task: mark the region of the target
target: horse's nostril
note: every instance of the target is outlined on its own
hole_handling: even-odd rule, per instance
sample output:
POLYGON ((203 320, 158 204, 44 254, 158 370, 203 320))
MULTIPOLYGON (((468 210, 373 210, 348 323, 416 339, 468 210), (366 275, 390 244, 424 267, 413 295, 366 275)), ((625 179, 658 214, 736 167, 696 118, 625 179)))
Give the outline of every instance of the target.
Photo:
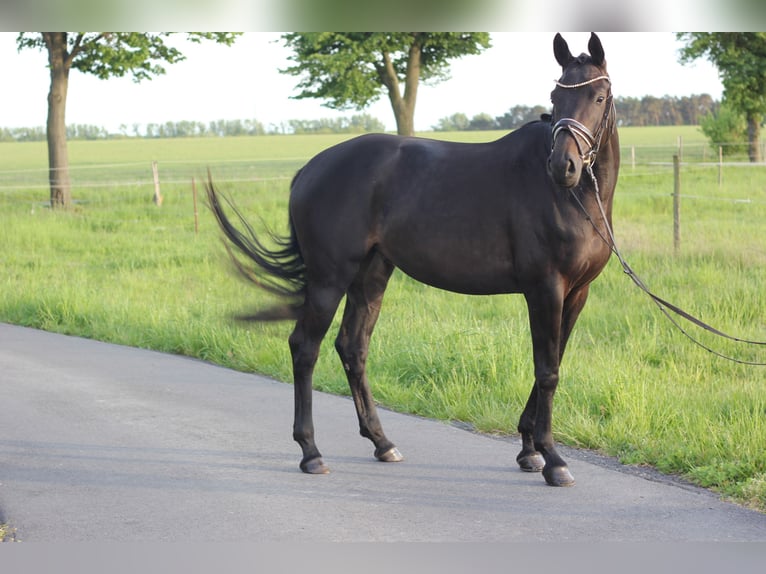
POLYGON ((570 159, 568 162, 567 169, 567 173, 570 175, 574 175, 576 172, 576 167, 574 161, 570 159))

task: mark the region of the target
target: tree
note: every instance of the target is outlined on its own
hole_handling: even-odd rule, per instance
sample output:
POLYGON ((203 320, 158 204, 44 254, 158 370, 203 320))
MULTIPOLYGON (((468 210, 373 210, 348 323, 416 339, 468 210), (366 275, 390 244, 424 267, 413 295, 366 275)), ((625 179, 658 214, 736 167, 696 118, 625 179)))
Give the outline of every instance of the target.
POLYGON ((678 33, 676 38, 687 43, 680 52, 680 62, 685 63, 704 56, 717 67, 724 87, 723 101, 732 111, 744 114, 747 125, 750 162, 757 162, 761 160, 760 143, 760 127, 766 113, 766 33, 761 32, 745 33, 699 33, 678 33))
POLYGON ((498 129, 516 129, 532 121, 539 120, 542 114, 549 112, 549 108, 539 105, 532 106, 520 105, 515 105, 507 112, 502 116, 495 117, 495 123, 498 129))
POLYGON ((715 148, 721 146, 723 155, 734 155, 745 152, 748 146, 740 144, 746 137, 746 122, 743 114, 731 109, 726 105, 722 105, 717 111, 711 112, 700 119, 700 127, 703 133, 715 148))
MULTIPOLYGON (((18 49, 31 48, 47 50, 50 75, 50 87, 48 97, 48 114, 46 126, 49 162, 50 198, 52 207, 68 208, 71 204, 71 188, 68 157, 65 113, 70 69, 74 69, 105 79, 131 74, 137 82, 166 73, 161 63, 177 63, 185 58, 179 50, 164 43, 169 33, 89 33, 43 32, 39 33, 20 33, 17 39, 18 49)), ((211 40, 228 45, 232 44, 238 34, 231 33, 189 33, 188 39, 197 43, 203 40, 211 40)))
POLYGON ((471 119, 469 124, 468 129, 476 131, 497 129, 496 123, 494 118, 490 115, 486 113, 481 113, 476 115, 471 119))
POLYGON ((470 123, 470 121, 466 114, 462 113, 455 113, 450 116, 442 118, 438 121, 437 125, 431 127, 435 131, 460 131, 467 130, 470 123))
POLYGON ((449 60, 466 55, 479 54, 490 45, 489 33, 440 33, 418 32, 380 33, 347 33, 324 32, 320 33, 289 33, 282 36, 286 46, 293 49, 294 53, 289 59, 296 64, 280 71, 288 74, 302 77, 297 87, 302 90, 295 98, 314 98, 327 99, 325 106, 338 110, 353 109, 361 110, 385 93, 390 100, 399 135, 412 135, 414 131, 414 114, 419 82, 437 82, 446 78, 449 60))

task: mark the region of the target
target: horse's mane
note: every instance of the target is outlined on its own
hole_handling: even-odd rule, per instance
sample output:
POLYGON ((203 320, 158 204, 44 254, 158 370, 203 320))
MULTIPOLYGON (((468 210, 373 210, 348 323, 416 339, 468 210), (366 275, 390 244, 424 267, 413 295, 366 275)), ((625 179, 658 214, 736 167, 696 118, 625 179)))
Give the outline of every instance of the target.
POLYGON ((541 123, 550 124, 552 123, 552 117, 550 113, 541 114, 540 118, 536 120, 532 120, 522 125, 519 129, 535 124, 541 123))

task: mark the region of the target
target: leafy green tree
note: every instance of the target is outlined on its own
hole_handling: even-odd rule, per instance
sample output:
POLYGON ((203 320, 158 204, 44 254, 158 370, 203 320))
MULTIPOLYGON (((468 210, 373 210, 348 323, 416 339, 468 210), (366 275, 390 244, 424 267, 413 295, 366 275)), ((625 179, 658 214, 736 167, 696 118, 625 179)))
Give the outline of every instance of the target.
POLYGON ((366 114, 360 114, 352 115, 349 121, 347 131, 351 133, 381 132, 385 130, 385 124, 377 118, 365 113, 366 114))
POLYGON ((466 114, 459 112, 450 116, 439 119, 437 125, 431 127, 435 131, 460 131, 467 130, 470 123, 470 121, 466 114))
POLYGON ((481 113, 474 116, 470 121, 468 128, 470 130, 480 131, 483 130, 491 130, 497 128, 497 124, 494 118, 490 115, 486 113, 481 113))
POLYGON ((715 112, 711 112, 700 119, 700 127, 703 133, 716 149, 720 144, 723 155, 736 155, 747 151, 748 146, 740 143, 745 140, 747 128, 744 115, 731 109, 726 105, 722 105, 715 112))
POLYGON ((760 128, 766 113, 766 32, 723 33, 695 32, 693 33, 678 33, 677 38, 686 43, 680 54, 680 62, 686 63, 704 56, 717 67, 724 87, 724 102, 732 111, 744 114, 747 124, 747 129, 749 149, 748 154, 751 162, 757 162, 761 160, 760 143, 760 128))
MULTIPOLYGON (((50 87, 48 98, 47 136, 49 163, 50 198, 52 207, 68 208, 71 204, 71 195, 65 114, 70 69, 75 69, 81 72, 92 74, 101 79, 131 75, 137 83, 165 73, 162 63, 172 64, 184 60, 184 56, 178 49, 166 44, 166 39, 170 33, 111 33, 107 32, 91 33, 40 32, 36 33, 20 33, 17 39, 18 49, 32 48, 47 50, 50 76, 50 87)), ((190 33, 187 38, 194 42, 209 40, 228 45, 233 43, 237 35, 233 33, 190 33)))
POLYGON ((550 111, 549 107, 538 105, 533 106, 519 105, 515 105, 507 112, 502 116, 495 117, 495 124, 498 129, 516 129, 532 121, 539 120, 542 115, 550 111))
POLYGON ((318 33, 289 33, 282 36, 283 42, 294 52, 290 59, 294 64, 281 72, 301 77, 297 87, 302 90, 295 98, 318 98, 327 100, 325 106, 335 109, 362 109, 385 93, 390 100, 399 135, 412 135, 414 131, 414 114, 419 82, 437 82, 447 77, 449 60, 466 55, 479 54, 490 45, 489 33, 433 33, 429 32, 359 33, 322 32, 318 33))

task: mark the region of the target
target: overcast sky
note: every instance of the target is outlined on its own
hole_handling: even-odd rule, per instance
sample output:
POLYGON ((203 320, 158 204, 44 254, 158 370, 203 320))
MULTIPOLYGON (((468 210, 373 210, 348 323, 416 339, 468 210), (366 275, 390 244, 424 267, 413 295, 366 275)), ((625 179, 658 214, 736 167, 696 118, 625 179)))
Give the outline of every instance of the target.
MULTIPOLYGON (((179 40, 178 44, 188 60, 167 67, 167 74, 136 85, 130 78, 102 80, 75 71, 71 72, 66 123, 98 125, 115 132, 124 124, 132 133, 132 125, 187 120, 206 122, 221 119, 256 119, 268 127, 291 120, 352 115, 358 111, 334 112, 316 100, 293 100, 297 78, 279 73, 288 63, 289 50, 283 47, 279 33, 248 32, 230 48, 209 43, 198 45, 179 40)), ((479 55, 453 61, 450 80, 433 86, 420 86, 415 118, 416 130, 429 130, 441 118, 460 111, 470 116, 484 112, 497 117, 515 105, 549 105, 549 95, 561 70, 553 57, 552 45, 553 33, 492 33, 492 48, 479 55)), ((616 96, 684 96, 707 93, 719 100, 723 90, 716 69, 705 60, 682 66, 678 61, 679 44, 671 32, 613 32, 600 34, 616 96)), ((45 53, 31 50, 17 52, 14 32, 1 32, 0 37, 0 60, 4 69, 4 87, 0 92, 0 127, 29 127, 45 125, 49 79, 45 53)), ((396 129, 389 103, 385 97, 364 111, 383 121, 389 131, 396 129)), ((587 51, 588 33, 563 33, 574 55, 587 51)))

